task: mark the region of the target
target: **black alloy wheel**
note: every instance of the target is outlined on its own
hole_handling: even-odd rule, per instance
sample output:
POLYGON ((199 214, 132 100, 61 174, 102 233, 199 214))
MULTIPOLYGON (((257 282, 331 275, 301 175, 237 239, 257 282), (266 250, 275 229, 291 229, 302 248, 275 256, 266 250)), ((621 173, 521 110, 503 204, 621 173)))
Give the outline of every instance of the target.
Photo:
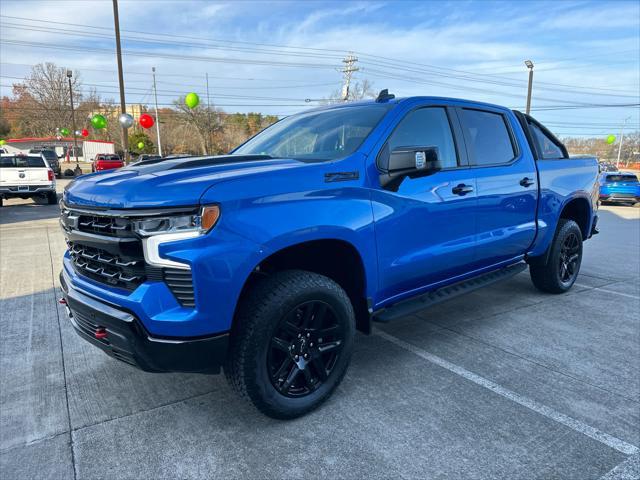
POLYGON ((283 395, 290 397, 299 397, 308 395, 320 387, 328 378, 337 362, 344 340, 334 309, 328 304, 319 300, 312 300, 299 305, 292 310, 281 320, 272 337, 267 357, 267 366, 271 381, 276 390, 283 395))
POLYGON ((570 232, 565 238, 560 251, 559 260, 559 271, 560 281, 565 284, 572 283, 577 274, 580 257, 580 240, 575 232, 570 232))

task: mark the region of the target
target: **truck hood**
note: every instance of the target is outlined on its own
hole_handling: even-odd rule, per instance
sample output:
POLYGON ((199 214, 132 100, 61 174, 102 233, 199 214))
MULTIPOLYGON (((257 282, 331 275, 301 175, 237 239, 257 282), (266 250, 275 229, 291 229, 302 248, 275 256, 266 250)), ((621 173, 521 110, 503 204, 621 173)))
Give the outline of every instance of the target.
POLYGON ((285 169, 304 167, 309 164, 297 160, 256 155, 228 155, 209 157, 192 157, 141 162, 121 169, 81 176, 69 185, 64 192, 64 202, 71 205, 113 208, 153 208, 197 205, 203 193, 212 186, 222 181, 249 175, 270 174, 285 169))

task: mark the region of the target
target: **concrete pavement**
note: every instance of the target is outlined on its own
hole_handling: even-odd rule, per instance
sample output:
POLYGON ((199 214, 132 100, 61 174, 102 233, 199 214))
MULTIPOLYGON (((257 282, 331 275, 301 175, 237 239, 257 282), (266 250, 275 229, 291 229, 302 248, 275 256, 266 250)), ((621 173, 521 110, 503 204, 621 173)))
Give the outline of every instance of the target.
POLYGON ((284 422, 267 419, 236 398, 221 376, 143 373, 112 359, 78 338, 55 299, 59 296, 58 274, 65 245, 57 223, 57 206, 31 205, 32 201, 10 200, 0 212, 0 403, 0 477, 5 478, 326 478, 509 478, 618 479, 640 477, 640 288, 640 208, 604 207, 601 211, 601 234, 585 244, 585 257, 577 286, 565 296, 544 295, 533 288, 527 273, 378 328, 376 335, 358 337, 352 365, 341 387, 321 409, 299 420, 284 422))

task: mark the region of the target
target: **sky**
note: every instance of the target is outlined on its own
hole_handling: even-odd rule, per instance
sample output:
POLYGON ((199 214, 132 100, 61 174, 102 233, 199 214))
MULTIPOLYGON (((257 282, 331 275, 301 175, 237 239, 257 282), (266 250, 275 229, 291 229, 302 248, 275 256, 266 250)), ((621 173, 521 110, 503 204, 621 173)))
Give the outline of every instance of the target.
MULTIPOLYGON (((210 102, 228 112, 259 112, 284 116, 316 106, 342 86, 342 59, 351 52, 357 59, 354 80, 370 80, 376 90, 386 88, 397 96, 428 95, 455 97, 489 102, 525 110, 528 72, 523 60, 534 61, 532 114, 558 135, 596 137, 618 134, 626 118, 626 130, 640 129, 640 1, 499 1, 291 1, 215 1, 119 0, 119 6, 127 103, 153 102, 151 68, 156 68, 159 105, 164 107, 192 90, 206 99, 206 74, 209 78, 210 102)), ((50 62, 78 71, 86 90, 93 87, 103 99, 118 100, 112 0, 1 0, 0 7, 0 95, 11 95, 11 85, 24 77, 35 63, 50 62)))

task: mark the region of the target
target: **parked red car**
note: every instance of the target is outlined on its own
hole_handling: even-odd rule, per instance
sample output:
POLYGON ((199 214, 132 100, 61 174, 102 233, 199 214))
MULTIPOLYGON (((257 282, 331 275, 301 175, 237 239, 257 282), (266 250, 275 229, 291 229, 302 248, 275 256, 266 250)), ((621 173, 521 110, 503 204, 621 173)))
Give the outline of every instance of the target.
POLYGON ((114 169, 120 168, 124 166, 124 163, 120 156, 116 154, 97 154, 92 164, 92 172, 114 169))

